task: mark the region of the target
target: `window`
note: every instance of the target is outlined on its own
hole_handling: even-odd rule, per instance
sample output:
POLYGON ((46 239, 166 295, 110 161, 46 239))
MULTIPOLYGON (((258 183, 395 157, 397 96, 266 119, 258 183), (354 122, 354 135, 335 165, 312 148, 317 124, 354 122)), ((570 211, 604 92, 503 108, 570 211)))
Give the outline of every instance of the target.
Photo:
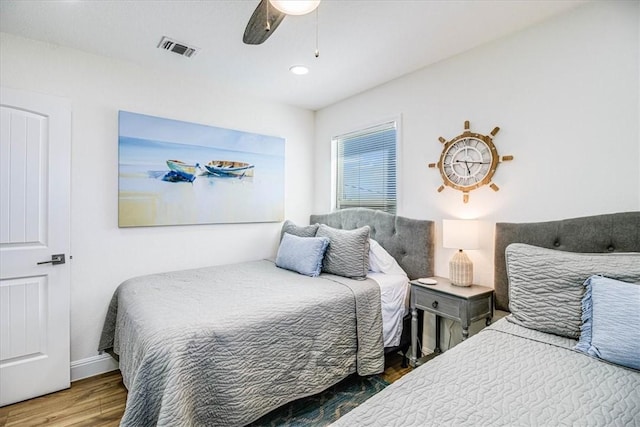
POLYGON ((333 138, 336 145, 336 167, 337 173, 336 186, 336 208, 341 209, 355 207, 364 207, 381 210, 395 214, 397 205, 396 200, 396 122, 393 121, 359 131, 333 138))

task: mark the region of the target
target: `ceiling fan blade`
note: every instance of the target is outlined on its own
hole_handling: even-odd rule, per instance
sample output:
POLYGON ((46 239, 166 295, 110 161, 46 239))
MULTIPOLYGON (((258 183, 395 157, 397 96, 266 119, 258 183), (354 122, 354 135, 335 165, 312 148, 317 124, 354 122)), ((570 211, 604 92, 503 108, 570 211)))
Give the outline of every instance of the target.
POLYGON ((246 44, 260 44, 269 38, 285 17, 285 14, 269 4, 269 0, 261 0, 259 4, 253 13, 244 31, 243 42, 246 44))

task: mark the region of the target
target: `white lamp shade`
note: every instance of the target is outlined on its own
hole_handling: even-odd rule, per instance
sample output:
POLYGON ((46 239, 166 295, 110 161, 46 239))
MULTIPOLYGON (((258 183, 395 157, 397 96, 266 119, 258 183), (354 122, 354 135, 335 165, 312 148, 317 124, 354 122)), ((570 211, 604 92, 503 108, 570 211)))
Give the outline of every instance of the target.
POLYGON ((270 0, 270 2, 275 8, 284 13, 288 15, 304 15, 309 13, 313 11, 319 6, 320 0, 270 0))
POLYGON ((460 249, 466 249, 470 250, 479 248, 479 222, 475 220, 443 220, 443 245, 445 248, 460 249))

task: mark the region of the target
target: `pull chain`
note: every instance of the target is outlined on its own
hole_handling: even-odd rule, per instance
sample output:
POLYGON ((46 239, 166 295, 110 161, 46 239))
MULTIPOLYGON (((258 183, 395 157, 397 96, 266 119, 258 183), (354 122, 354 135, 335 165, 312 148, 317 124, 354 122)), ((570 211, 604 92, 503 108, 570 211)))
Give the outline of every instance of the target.
POLYGON ((316 8, 316 42, 315 57, 318 58, 319 56, 319 35, 318 37, 319 29, 318 31, 319 25, 319 8, 320 7, 316 8))
POLYGON ((269 32, 271 29, 271 27, 269 19, 269 6, 270 0, 266 0, 266 20, 265 31, 269 32))

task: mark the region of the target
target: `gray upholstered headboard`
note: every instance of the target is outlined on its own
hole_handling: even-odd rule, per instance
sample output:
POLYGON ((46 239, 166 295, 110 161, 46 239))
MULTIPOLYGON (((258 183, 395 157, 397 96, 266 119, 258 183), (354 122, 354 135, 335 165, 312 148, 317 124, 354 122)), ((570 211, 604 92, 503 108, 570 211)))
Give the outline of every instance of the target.
POLYGON ((394 215, 381 211, 362 208, 350 208, 327 214, 310 216, 310 224, 321 223, 338 229, 355 229, 367 225, 371 228, 371 238, 379 242, 398 262, 410 279, 433 276, 434 272, 433 264, 434 250, 434 221, 411 219, 394 215))
POLYGON ((509 295, 505 259, 505 248, 512 243, 524 243, 536 246, 564 251, 588 253, 629 252, 640 252, 640 212, 626 212, 568 219, 555 221, 532 223, 497 223, 495 237, 494 283, 496 298, 496 308, 500 310, 509 311, 509 295))

